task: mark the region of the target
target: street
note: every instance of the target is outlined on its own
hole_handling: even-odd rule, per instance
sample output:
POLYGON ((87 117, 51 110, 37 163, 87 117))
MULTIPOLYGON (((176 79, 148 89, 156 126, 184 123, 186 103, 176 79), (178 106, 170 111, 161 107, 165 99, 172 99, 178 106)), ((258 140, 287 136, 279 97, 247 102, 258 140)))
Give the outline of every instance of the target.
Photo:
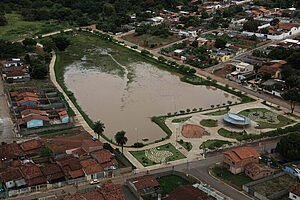
POLYGON ((13 142, 13 141, 15 137, 13 131, 13 124, 10 115, 10 113, 6 97, 4 89, 3 81, 4 80, 0 79, 0 141, 3 142, 13 142))

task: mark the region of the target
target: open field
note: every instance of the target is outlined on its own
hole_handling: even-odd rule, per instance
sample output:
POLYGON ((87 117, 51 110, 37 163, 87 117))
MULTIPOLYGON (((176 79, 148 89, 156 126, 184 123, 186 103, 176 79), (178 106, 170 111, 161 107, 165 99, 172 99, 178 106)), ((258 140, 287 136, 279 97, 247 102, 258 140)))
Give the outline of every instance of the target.
POLYGON ((9 13, 11 14, 6 14, 5 16, 8 22, 8 24, 4 26, 0 26, 0 39, 9 40, 16 40, 21 39, 27 37, 34 36, 34 35, 47 33, 61 30, 70 27, 66 24, 59 24, 55 22, 51 21, 27 21, 23 20, 21 15, 14 13, 9 13))
POLYGON ((247 109, 240 112, 239 114, 248 117, 252 120, 258 123, 259 126, 257 127, 258 129, 275 128, 280 128, 291 124, 295 122, 294 121, 282 115, 279 115, 267 109, 263 108, 256 108, 254 109, 247 109))
POLYGON ((172 43, 180 40, 180 38, 174 35, 175 36, 169 36, 166 38, 161 37, 148 34, 144 34, 139 36, 136 36, 134 32, 133 34, 127 35, 122 38, 130 42, 146 48, 150 48, 151 49, 156 48, 172 43))
POLYGON ((182 153, 177 150, 176 149, 173 145, 169 143, 169 144, 162 145, 152 149, 150 149, 139 151, 132 151, 130 152, 139 162, 145 166, 149 166, 153 165, 181 159, 185 158, 185 157, 182 153))

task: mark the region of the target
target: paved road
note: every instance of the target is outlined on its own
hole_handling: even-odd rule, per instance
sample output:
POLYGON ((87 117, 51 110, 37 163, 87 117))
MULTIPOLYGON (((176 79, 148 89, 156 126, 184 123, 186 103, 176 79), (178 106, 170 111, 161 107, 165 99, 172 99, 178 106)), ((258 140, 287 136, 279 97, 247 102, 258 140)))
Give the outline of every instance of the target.
POLYGON ((15 135, 13 131, 13 124, 10 115, 10 113, 7 101, 6 95, 4 91, 4 88, 3 81, 0 77, 0 142, 11 142, 15 139, 15 135))

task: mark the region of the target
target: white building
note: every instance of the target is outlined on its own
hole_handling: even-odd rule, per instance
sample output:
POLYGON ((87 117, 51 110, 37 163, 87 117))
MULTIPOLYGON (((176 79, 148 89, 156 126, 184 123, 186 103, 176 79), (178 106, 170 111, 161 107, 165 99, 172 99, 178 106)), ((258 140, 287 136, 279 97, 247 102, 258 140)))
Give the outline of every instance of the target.
POLYGON ((269 33, 267 34, 259 33, 244 31, 242 33, 249 36, 255 35, 258 37, 264 37, 271 40, 282 40, 289 37, 297 34, 300 33, 300 24, 297 24, 280 22, 279 23, 276 27, 269 27, 269 33))
POLYGON ((300 184, 297 184, 297 185, 293 187, 289 193, 289 199, 294 200, 300 200, 300 184))

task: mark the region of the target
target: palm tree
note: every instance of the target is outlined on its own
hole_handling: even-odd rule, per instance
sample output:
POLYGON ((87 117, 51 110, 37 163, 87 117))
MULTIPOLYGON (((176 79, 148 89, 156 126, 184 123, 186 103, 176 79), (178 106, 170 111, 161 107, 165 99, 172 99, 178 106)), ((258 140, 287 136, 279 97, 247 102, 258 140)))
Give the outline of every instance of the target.
POLYGON ((105 127, 103 123, 99 121, 98 121, 94 123, 93 129, 96 134, 99 140, 101 134, 104 132, 105 127))
POLYGON ((123 146, 127 143, 128 139, 125 135, 126 133, 126 132, 122 130, 122 131, 117 132, 115 136, 115 139, 118 145, 120 145, 122 149, 122 155, 123 153, 123 146))

